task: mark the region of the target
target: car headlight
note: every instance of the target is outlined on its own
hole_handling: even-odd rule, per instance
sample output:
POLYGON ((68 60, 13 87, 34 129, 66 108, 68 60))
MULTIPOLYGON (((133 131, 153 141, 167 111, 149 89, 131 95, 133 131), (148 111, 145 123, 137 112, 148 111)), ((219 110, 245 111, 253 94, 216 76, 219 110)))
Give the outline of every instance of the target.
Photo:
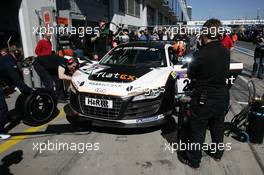
POLYGON ((160 88, 152 89, 148 89, 144 90, 144 93, 136 96, 134 96, 132 101, 136 101, 150 99, 154 99, 160 96, 165 90, 165 88, 161 87, 160 88))

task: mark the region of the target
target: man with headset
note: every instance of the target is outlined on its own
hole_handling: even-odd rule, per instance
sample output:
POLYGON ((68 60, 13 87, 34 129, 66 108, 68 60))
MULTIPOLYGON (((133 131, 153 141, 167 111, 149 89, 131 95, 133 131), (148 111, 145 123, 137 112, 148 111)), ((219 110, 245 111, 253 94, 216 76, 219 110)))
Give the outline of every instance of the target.
MULTIPOLYGON (((203 29, 207 29, 202 36, 202 40, 203 46, 194 55, 193 61, 190 64, 188 70, 188 76, 193 83, 193 92, 191 102, 191 107, 192 115, 190 118, 190 135, 189 139, 192 147, 184 152, 178 153, 178 158, 182 163, 186 164, 192 168, 199 168, 202 156, 201 154, 205 139, 207 126, 209 127, 211 135, 212 143, 218 146, 218 145, 223 143, 224 131, 224 121, 225 111, 227 110, 229 102, 229 93, 226 80, 229 69, 230 59, 230 51, 223 46, 220 41, 220 35, 216 35, 222 26, 221 22, 217 19, 208 19, 203 26, 203 29)), ((217 147, 214 153, 210 149, 205 152, 216 161, 220 161, 224 151, 217 147)))

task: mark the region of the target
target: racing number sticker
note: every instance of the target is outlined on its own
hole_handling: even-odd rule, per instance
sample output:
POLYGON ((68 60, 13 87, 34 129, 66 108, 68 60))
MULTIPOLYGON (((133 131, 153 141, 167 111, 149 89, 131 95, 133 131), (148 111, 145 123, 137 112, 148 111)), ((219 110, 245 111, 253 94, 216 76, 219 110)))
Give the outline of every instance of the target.
POLYGON ((183 92, 188 90, 188 87, 190 83, 190 79, 186 78, 181 78, 177 80, 178 92, 179 93, 185 93, 183 92))

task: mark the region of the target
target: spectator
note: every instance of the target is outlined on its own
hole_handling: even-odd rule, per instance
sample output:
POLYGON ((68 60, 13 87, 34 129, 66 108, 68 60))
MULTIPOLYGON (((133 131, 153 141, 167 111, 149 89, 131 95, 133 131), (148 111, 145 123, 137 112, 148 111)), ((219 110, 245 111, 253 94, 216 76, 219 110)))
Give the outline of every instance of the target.
POLYGON ((197 39, 195 35, 196 34, 191 34, 193 35, 190 35, 189 39, 190 37, 189 41, 190 39, 190 49, 192 50, 196 49, 197 39))
POLYGON ((168 40, 173 40, 174 37, 172 31, 170 30, 167 32, 168 40))
POLYGON ((160 40, 162 40, 163 32, 162 30, 158 30, 159 41, 160 40))
POLYGON ((81 31, 75 34, 72 34, 70 37, 70 43, 71 47, 73 50, 74 56, 77 57, 83 57, 84 55, 84 50, 83 52, 84 46, 84 37, 80 36, 79 33, 83 33, 83 28, 79 28, 81 29, 81 31))
POLYGON ((139 37, 138 40, 142 41, 146 41, 147 39, 147 38, 143 30, 142 29, 139 33, 139 37))
POLYGON ((84 46, 85 50, 84 48, 85 53, 84 54, 88 56, 89 59, 92 59, 94 54, 96 54, 95 51, 95 42, 92 42, 92 38, 96 36, 96 34, 94 33, 90 34, 86 34, 85 37, 85 46, 84 44, 85 48, 84 46))
POLYGON ((144 31, 144 35, 146 36, 146 40, 149 41, 151 39, 149 33, 148 29, 146 28, 144 31))
POLYGON ((100 20, 99 23, 99 32, 96 36, 91 38, 91 41, 95 43, 95 51, 99 60, 105 55, 108 49, 108 43, 109 31, 110 33, 109 27, 106 26, 106 22, 104 20, 100 20))
POLYGON ((226 32, 220 39, 222 44, 229 50, 230 50, 230 51, 234 49, 234 44, 232 40, 226 32))
POLYGON ((130 40, 130 42, 134 42, 138 40, 138 35, 136 30, 133 30, 130 34, 129 36, 130 40))
POLYGON ((236 44, 234 43, 238 40, 238 36, 236 32, 235 31, 232 35, 232 40, 234 44, 236 44))
POLYGON ((167 41, 168 39, 168 35, 165 28, 164 30, 163 28, 162 33, 163 31, 162 35, 162 39, 163 41, 167 41))
POLYGON ((7 53, 7 49, 5 48, 1 48, 0 52, 0 56, 5 56, 7 53))
POLYGON ((51 55, 52 53, 52 45, 50 40, 51 38, 51 34, 47 33, 45 33, 43 39, 42 39, 38 42, 36 47, 35 52, 37 56, 44 56, 51 55))
POLYGON ((156 41, 160 40, 159 39, 159 36, 157 32, 155 31, 154 31, 151 36, 151 40, 156 41))
POLYGON ((73 56, 74 54, 72 49, 68 46, 63 46, 58 52, 58 56, 62 57, 67 56, 73 56))
POLYGON ((130 39, 129 38, 128 33, 129 33, 128 29, 123 29, 123 30, 119 36, 118 39, 118 43, 121 44, 128 43, 130 39))
POLYGON ((263 63, 264 55, 264 37, 260 35, 258 36, 257 36, 255 40, 256 40, 256 45, 257 43, 256 48, 254 54, 254 61, 253 66, 252 77, 254 77, 257 73, 257 77, 260 79, 263 79, 264 70, 263 66, 264 62, 263 63))

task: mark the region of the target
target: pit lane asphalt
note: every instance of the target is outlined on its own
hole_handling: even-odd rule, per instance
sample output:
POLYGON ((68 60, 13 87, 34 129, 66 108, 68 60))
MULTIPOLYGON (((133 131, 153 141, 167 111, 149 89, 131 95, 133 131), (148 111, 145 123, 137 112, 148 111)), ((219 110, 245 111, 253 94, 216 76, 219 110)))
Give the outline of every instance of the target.
MULTIPOLYGON (((232 151, 226 151, 221 162, 217 163, 206 155, 203 157, 200 170, 195 171, 182 164, 178 161, 176 153, 172 153, 165 149, 165 144, 176 139, 176 132, 166 132, 157 128, 153 128, 134 131, 106 128, 89 128, 85 130, 77 129, 68 124, 63 113, 59 117, 42 127, 34 129, 24 125, 20 124, 9 132, 14 136, 9 140, 0 142, 0 150, 3 150, 3 145, 9 141, 14 141, 9 148, 0 153, 0 175, 11 174, 17 175, 36 174, 42 175, 51 174, 74 174, 79 175, 83 174, 94 175, 126 175, 145 174, 158 175, 162 174, 166 175, 175 174, 183 175, 196 174, 213 174, 220 175, 224 174, 245 175, 263 175, 264 151, 264 145, 253 145, 239 142, 230 137, 225 137, 225 143, 231 142, 232 151), (33 143, 39 143, 42 142, 51 142, 56 143, 60 142, 75 143, 93 143, 98 142, 100 149, 97 151, 88 151, 84 153, 79 153, 76 151, 69 151, 57 150, 40 152, 33 149, 33 143)), ((232 60, 240 61, 244 63, 245 69, 241 78, 237 79, 231 90, 231 100, 232 106, 230 111, 227 116, 227 120, 231 120, 232 116, 240 111, 243 105, 237 102, 247 102, 247 86, 245 81, 250 80, 249 76, 252 69, 253 58, 237 51, 232 51, 232 60)), ((256 84, 258 94, 263 93, 264 85, 263 80, 252 78, 256 84)), ((15 98, 18 94, 14 94, 7 100, 10 109, 14 108, 15 98)), ((210 142, 210 135, 208 132, 206 142, 210 142)), ((240 44, 239 47, 244 47, 247 43, 240 44)), ((62 104, 58 106, 62 109, 62 104)))

